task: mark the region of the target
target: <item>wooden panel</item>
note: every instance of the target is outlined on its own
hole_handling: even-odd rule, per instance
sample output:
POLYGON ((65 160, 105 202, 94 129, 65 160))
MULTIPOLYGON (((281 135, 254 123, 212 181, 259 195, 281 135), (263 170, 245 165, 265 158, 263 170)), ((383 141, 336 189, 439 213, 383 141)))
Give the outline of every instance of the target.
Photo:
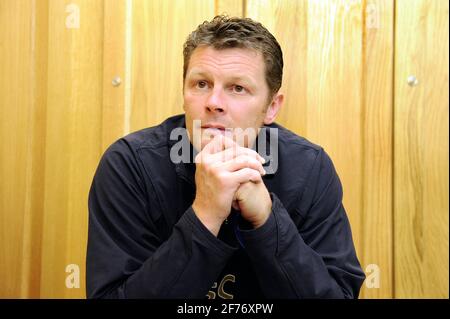
POLYGON ((46 70, 46 1, 0 1, 0 59, 2 66, 2 75, 0 79, 0 137, 2 141, 0 148, 0 268, 0 297, 15 298, 34 297, 39 297, 39 279, 40 267, 40 237, 42 225, 43 178, 45 119, 45 104, 46 70))
POLYGON ((133 27, 132 34, 131 115, 131 123, 130 127, 132 131, 158 124, 168 117, 176 114, 183 113, 182 105, 183 101, 182 94, 183 44, 189 33, 205 20, 211 20, 215 11, 214 1, 193 0, 187 1, 156 1, 134 0, 133 5, 132 23, 133 27))
POLYGON ((87 230, 87 204, 88 192, 96 166, 100 157, 101 145, 101 129, 103 40, 103 0, 64 1, 50 0, 49 8, 48 60, 52 62, 48 72, 45 179, 44 212, 44 221, 42 247, 41 298, 51 298, 84 297, 85 293, 84 277, 87 230), (66 266, 70 264, 78 265, 80 270, 80 288, 66 288, 66 266), (76 8, 79 9, 80 24, 66 20, 69 15, 76 14, 76 8), (66 12, 69 3, 74 11, 66 12))
POLYGON ((129 131, 129 115, 127 111, 130 107, 129 103, 130 82, 129 73, 126 66, 131 64, 131 58, 129 55, 130 49, 127 45, 127 40, 130 35, 127 31, 131 26, 131 20, 129 16, 131 9, 131 0, 105 0, 104 9, 104 32, 103 55, 103 99, 102 122, 102 150, 106 150, 109 145, 129 131), (122 81, 115 87, 112 82, 117 76, 122 81))
POLYGON ((342 182, 344 191, 344 197, 343 201, 351 222, 354 240, 358 253, 362 251, 362 234, 361 230, 363 173, 362 168, 363 151, 362 130, 362 30, 363 26, 361 1, 326 1, 322 2, 310 1, 308 5, 308 56, 306 64, 307 72, 307 89, 306 136, 314 142, 322 145, 332 158, 342 182))
POLYGON ((448 168, 449 158, 448 154, 449 140, 448 67, 449 47, 448 2, 443 0, 430 1, 420 0, 398 0, 396 4, 395 97, 395 176, 394 180, 395 198, 395 298, 449 298, 449 279, 448 275, 449 257, 448 243, 449 235, 448 213, 449 209, 448 197, 449 173, 448 168), (408 86, 407 81, 408 75, 416 75, 419 81, 418 86, 408 86))
POLYGON ((31 141, 30 148, 33 155, 27 167, 28 174, 31 176, 30 186, 27 190, 27 195, 29 199, 26 202, 27 211, 29 215, 24 225, 24 241, 27 252, 22 261, 22 280, 27 282, 27 285, 22 284, 22 297, 37 298, 40 296, 40 283, 42 240, 42 235, 44 208, 45 151, 46 141, 46 117, 48 52, 47 40, 48 34, 48 1, 32 0, 33 10, 31 19, 34 36, 30 39, 33 53, 33 65, 30 72, 33 78, 33 100, 31 104, 31 111, 29 115, 32 121, 28 138, 31 141))
POLYGON ((361 298, 393 298, 393 256, 392 193, 392 162, 393 158, 392 139, 393 107, 393 76, 394 46, 393 42, 394 12, 394 1, 378 0, 371 0, 366 2, 365 13, 363 69, 363 116, 362 120, 364 152, 363 157, 363 203, 361 231, 359 235, 362 243, 359 257, 363 266, 368 268, 367 274, 368 278, 361 292, 361 298))
POLYGON ((262 1, 252 0, 246 2, 246 16, 260 22, 276 37, 282 48, 284 64, 283 84, 280 90, 285 96, 284 106, 277 117, 277 122, 301 135, 306 135, 307 91, 307 70, 306 66, 307 60, 307 47, 308 43, 307 30, 307 1, 262 1))
POLYGON ((225 14, 229 16, 242 17, 244 16, 244 4, 245 0, 216 0, 215 5, 215 13, 216 15, 221 14, 225 14))
POLYGON ((1 199, 0 214, 0 278, 1 284, 0 297, 17 297, 21 295, 21 286, 28 278, 22 278, 21 273, 24 248, 23 228, 28 212, 25 203, 27 196, 26 188, 29 181, 27 173, 24 169, 30 161, 30 154, 27 140, 30 124, 30 117, 26 115, 30 110, 30 105, 33 98, 33 80, 28 72, 32 64, 32 57, 30 53, 31 21, 27 18, 31 15, 32 9, 31 3, 24 1, 1 1, 0 6, 0 57, 2 68, 2 75, 0 79, 0 118, 9 120, 3 121, 0 127, 0 135, 2 142, 0 146, 0 167, 1 171, 0 186, 1 199))

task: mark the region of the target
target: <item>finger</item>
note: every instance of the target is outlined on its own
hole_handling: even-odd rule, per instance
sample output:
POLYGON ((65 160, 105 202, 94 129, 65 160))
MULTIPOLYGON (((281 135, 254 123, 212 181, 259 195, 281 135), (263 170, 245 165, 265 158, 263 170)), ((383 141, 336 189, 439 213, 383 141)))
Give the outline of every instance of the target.
POLYGON ((218 135, 215 135, 211 142, 210 142, 204 147, 202 151, 206 154, 213 154, 224 150, 229 148, 236 147, 237 145, 232 139, 221 134, 216 134, 218 135))
POLYGON ((242 147, 236 145, 236 147, 231 147, 224 150, 220 152, 214 154, 213 156, 215 160, 225 162, 233 159, 242 155, 245 155, 253 158, 262 163, 266 163, 263 157, 259 155, 256 151, 253 150, 248 148, 242 147))
POLYGON ((213 139, 205 145, 205 146, 197 155, 194 160, 195 163, 208 163, 216 161, 215 159, 210 159, 210 154, 212 154, 216 153, 219 148, 222 148, 222 142, 221 144, 222 139, 220 135, 215 135, 213 139))
POLYGON ((243 154, 226 162, 218 164, 217 166, 230 172, 238 171, 239 170, 248 167, 246 168, 251 168, 258 171, 261 175, 265 175, 266 173, 261 163, 261 162, 250 156, 243 154))
POLYGON ((201 153, 206 154, 212 154, 216 152, 215 148, 216 149, 220 140, 220 136, 218 135, 216 135, 211 141, 206 144, 199 154, 201 153))
POLYGON ((237 171, 230 173, 231 178, 233 178, 235 182, 239 183, 240 184, 248 182, 252 182, 257 183, 262 182, 262 178, 258 170, 246 167, 237 171))
POLYGON ((216 157, 210 157, 213 155, 219 153, 227 148, 233 148, 238 147, 236 143, 231 139, 222 135, 223 134, 217 134, 202 150, 202 151, 198 153, 194 161, 197 163, 203 162, 204 163, 208 163, 221 162, 220 158, 216 157))

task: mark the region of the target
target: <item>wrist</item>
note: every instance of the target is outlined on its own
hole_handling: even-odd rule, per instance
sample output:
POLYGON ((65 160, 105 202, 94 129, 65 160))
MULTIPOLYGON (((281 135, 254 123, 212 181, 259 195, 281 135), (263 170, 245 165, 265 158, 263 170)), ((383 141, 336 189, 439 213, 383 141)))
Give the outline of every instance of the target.
POLYGON ((194 201, 193 205, 192 203, 192 208, 194 212, 197 217, 201 222, 213 235, 217 237, 221 226, 224 220, 216 217, 211 214, 208 214, 208 210, 205 209, 200 205, 194 201))
POLYGON ((270 201, 263 210, 262 214, 258 215, 261 217, 251 223, 254 229, 256 229, 262 226, 266 223, 270 216, 272 209, 272 202, 270 198, 270 201))

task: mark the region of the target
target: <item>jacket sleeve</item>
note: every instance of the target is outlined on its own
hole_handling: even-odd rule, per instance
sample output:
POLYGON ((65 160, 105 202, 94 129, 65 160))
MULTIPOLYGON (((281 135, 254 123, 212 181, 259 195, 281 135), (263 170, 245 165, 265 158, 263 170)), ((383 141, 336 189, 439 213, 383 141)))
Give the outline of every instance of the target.
POLYGON ((168 239, 164 241, 158 236, 157 226, 150 217, 150 211, 155 208, 150 206, 139 166, 129 145, 123 140, 119 140, 109 148, 102 158, 95 174, 89 194, 89 216, 86 275, 87 298, 204 298, 234 250, 211 234, 198 219, 191 207, 186 211, 174 227, 168 239))
POLYGON ((307 185, 299 198, 295 214, 304 216, 297 226, 281 202, 275 194, 271 193, 272 201, 272 212, 266 223, 259 228, 250 230, 240 230, 245 247, 253 263, 262 289, 267 297, 272 298, 357 298, 362 284, 365 278, 356 255, 349 222, 342 203, 342 187, 333 165, 327 154, 321 149, 313 165, 307 185))

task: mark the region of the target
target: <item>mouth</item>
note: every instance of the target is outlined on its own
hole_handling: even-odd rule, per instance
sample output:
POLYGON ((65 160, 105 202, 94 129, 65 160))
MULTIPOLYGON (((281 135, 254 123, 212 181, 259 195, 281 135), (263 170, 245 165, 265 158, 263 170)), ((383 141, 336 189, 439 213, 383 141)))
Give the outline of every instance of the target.
POLYGON ((200 127, 203 129, 214 129, 224 131, 226 130, 225 126, 224 126, 220 124, 207 124, 200 127))
POLYGON ((219 134, 224 135, 227 133, 227 129, 223 125, 219 124, 207 124, 202 126, 201 127, 201 128, 204 134, 211 137, 219 134))

